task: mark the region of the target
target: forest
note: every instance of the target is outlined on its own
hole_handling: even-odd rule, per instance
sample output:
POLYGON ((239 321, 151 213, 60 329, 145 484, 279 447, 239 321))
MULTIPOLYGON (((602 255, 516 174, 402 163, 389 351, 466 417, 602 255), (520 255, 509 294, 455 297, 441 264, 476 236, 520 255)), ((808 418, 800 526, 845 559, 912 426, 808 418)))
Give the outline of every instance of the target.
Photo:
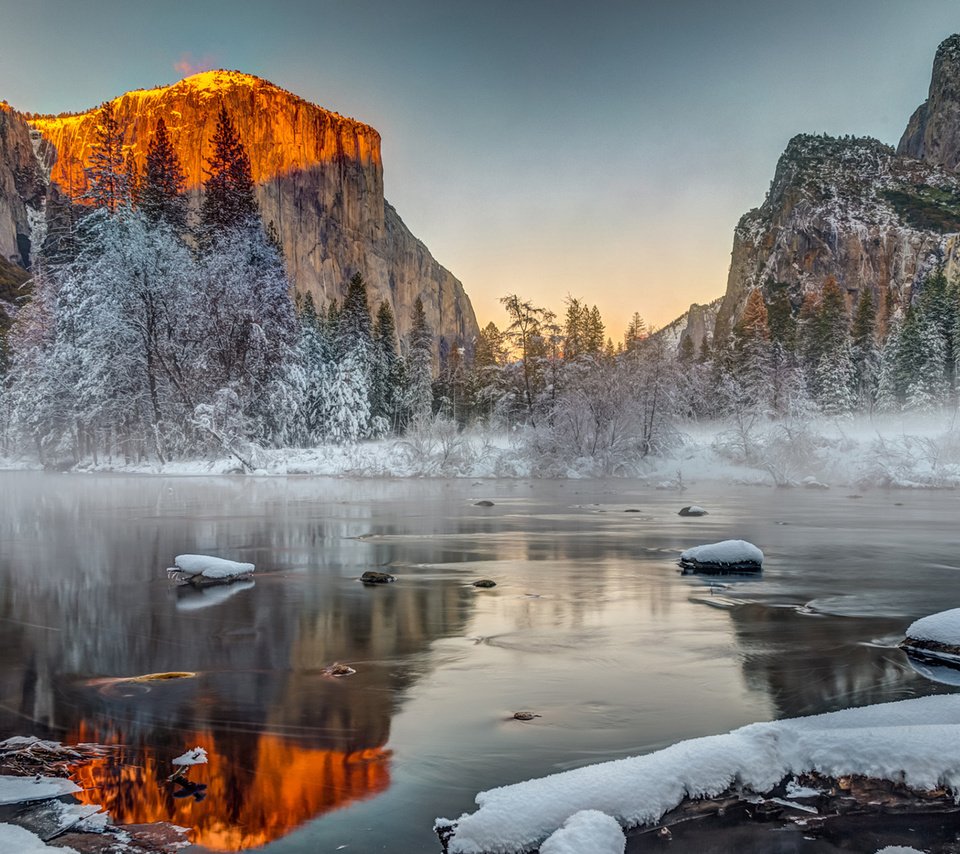
POLYGON ((731 335, 723 340, 676 338, 648 328, 637 312, 616 345, 596 307, 568 294, 562 317, 513 293, 500 299, 509 320, 502 330, 490 322, 472 342, 437 339, 418 299, 402 340, 389 303, 370 306, 362 270, 347 281, 343 301, 318 306, 310 294, 292 294, 275 231, 259 217, 248 155, 227 112, 221 108, 199 206, 190 206, 180 164, 162 119, 157 121, 142 172, 123 153, 123 132, 107 103, 101 109, 85 196, 48 207, 46 240, 0 352, 0 451, 59 467, 87 460, 165 461, 228 455, 250 470, 256 448, 308 448, 390 437, 451 437, 477 425, 522 434, 526 453, 544 462, 543 471, 561 471, 568 461, 590 459, 603 474, 668 450, 682 440, 684 424, 723 419, 733 427, 724 442, 747 460, 753 451, 750 432, 763 425, 787 425, 816 414, 840 418, 863 412, 932 412, 956 405, 960 288, 937 268, 908 296, 829 279, 806 293, 774 281, 752 291, 731 335))

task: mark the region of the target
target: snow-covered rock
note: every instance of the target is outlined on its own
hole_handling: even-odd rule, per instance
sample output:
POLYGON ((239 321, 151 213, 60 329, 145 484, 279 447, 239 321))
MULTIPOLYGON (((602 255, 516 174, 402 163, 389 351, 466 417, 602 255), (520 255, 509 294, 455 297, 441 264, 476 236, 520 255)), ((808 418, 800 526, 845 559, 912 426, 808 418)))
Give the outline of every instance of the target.
POLYGON ((594 854, 624 854, 626 839, 618 822, 610 816, 596 810, 585 810, 576 813, 566 820, 561 828, 550 835, 540 848, 540 854, 583 854, 587 852, 594 854))
POLYGON ((189 581, 198 577, 213 581, 228 581, 246 577, 252 574, 255 568, 253 564, 238 562, 211 556, 186 554, 176 556, 175 561, 175 567, 170 571, 189 581))
POLYGON ((596 809, 616 819, 624 827, 654 824, 686 798, 714 797, 737 785, 747 792, 764 793, 791 776, 813 773, 828 777, 859 775, 901 783, 916 790, 933 790, 942 787, 960 795, 960 695, 941 695, 840 711, 810 717, 748 725, 727 734, 684 741, 651 754, 597 764, 483 792, 475 797, 479 809, 452 822, 439 818, 437 828, 444 836, 449 854, 510 854, 533 850, 577 812, 596 809))
POLYGON ((204 748, 198 746, 193 749, 172 760, 172 765, 183 767, 204 764, 208 763, 208 755, 204 748))
POLYGON ((907 628, 906 637, 900 647, 911 653, 939 658, 960 664, 960 608, 934 613, 916 621, 907 628))
POLYGON ((680 557, 680 564, 686 568, 703 569, 713 568, 720 569, 760 569, 764 559, 763 553, 757 546, 742 540, 728 540, 715 543, 698 546, 685 550, 680 557))
POLYGON ((81 791, 80 787, 68 779, 55 777, 28 777, 5 775, 0 775, 0 805, 20 803, 56 798, 81 791))
POLYGON ((708 511, 697 505, 692 505, 682 508, 677 514, 684 517, 698 517, 708 515, 708 511))

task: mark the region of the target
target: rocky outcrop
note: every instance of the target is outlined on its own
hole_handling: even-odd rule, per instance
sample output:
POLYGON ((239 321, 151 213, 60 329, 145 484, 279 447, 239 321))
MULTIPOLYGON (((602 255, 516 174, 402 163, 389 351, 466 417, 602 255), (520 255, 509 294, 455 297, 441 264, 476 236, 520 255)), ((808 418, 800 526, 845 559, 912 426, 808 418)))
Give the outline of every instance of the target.
MULTIPOLYGON (((791 140, 779 161, 763 205, 745 214, 736 226, 726 290, 716 315, 715 337, 728 335, 751 289, 775 283, 786 284, 794 307, 799 307, 806 292, 818 289, 832 275, 852 299, 864 286, 878 293, 892 287, 905 299, 935 265, 944 264, 949 276, 960 268, 960 58, 960 34, 946 39, 937 50, 928 100, 912 115, 897 149, 868 138, 798 135, 791 140)), ((678 347, 685 336, 702 341, 700 309, 697 305, 671 325, 678 347)))
POLYGON ((0 103, 0 257, 23 267, 29 266, 34 248, 32 238, 37 218, 42 216, 45 183, 35 155, 30 128, 21 115, 4 103, 0 103))
POLYGON ((935 56, 928 98, 914 113, 898 146, 897 153, 939 165, 951 171, 957 171, 960 166, 960 35, 953 35, 941 43, 935 56))
MULTIPOLYGON (((349 278, 359 270, 367 281, 372 307, 385 298, 393 307, 401 334, 409 328, 412 306, 419 296, 436 335, 470 344, 478 329, 472 306, 459 281, 432 257, 426 247, 410 233, 395 211, 384 199, 380 136, 371 126, 323 109, 260 78, 236 72, 216 71, 193 75, 171 86, 126 93, 110 103, 124 132, 124 147, 141 170, 157 120, 163 117, 182 162, 188 185, 195 198, 203 181, 218 112, 222 103, 230 114, 249 153, 263 220, 277 229, 295 290, 312 293, 320 305, 342 296, 349 278)), ((31 117, 31 124, 43 135, 45 164, 49 168, 52 187, 74 199, 83 194, 98 114, 95 110, 74 116, 31 117)))
POLYGON ((892 287, 904 295, 936 264, 946 261, 952 253, 950 235, 960 231, 960 183, 955 176, 939 167, 896 154, 892 148, 872 139, 800 135, 791 140, 780 160, 764 204, 743 216, 736 228, 726 292, 717 315, 716 330, 718 337, 728 333, 751 288, 775 282, 789 285, 794 304, 798 306, 807 290, 820 288, 830 275, 852 296, 865 286, 879 292, 892 287))

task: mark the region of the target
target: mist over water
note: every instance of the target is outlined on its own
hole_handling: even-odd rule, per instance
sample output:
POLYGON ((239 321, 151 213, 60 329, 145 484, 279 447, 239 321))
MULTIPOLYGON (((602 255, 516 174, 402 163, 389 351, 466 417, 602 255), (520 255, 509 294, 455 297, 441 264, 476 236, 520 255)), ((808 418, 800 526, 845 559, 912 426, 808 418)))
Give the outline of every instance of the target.
POLYGON ((121 751, 81 772, 89 801, 106 805, 119 822, 166 820, 195 828, 193 841, 218 851, 270 844, 270 851, 436 851, 432 819, 471 810, 478 790, 597 761, 654 750, 680 739, 720 732, 745 723, 954 690, 919 676, 895 645, 915 617, 960 604, 956 583, 960 559, 953 550, 958 497, 951 492, 869 491, 854 499, 844 492, 712 486, 679 492, 654 490, 631 481, 328 480, 316 478, 188 478, 0 473, 0 737, 28 734, 122 744, 121 751), (685 547, 727 538, 747 538, 767 554, 763 576, 743 580, 679 575, 675 559, 685 547), (172 588, 163 570, 185 551, 255 562, 255 582, 199 592, 172 588), (164 782, 172 758, 198 743, 209 750, 212 762, 195 773, 209 787, 205 800, 175 799, 164 782), (385 568, 399 579, 387 587, 364 587, 357 579, 364 570, 385 568), (163 683, 130 683, 136 675, 176 670, 197 676, 163 683), (357 668, 354 676, 332 680, 321 671, 336 660, 357 668), (704 505, 711 515, 691 520, 675 514, 690 502, 704 505), (524 724, 508 718, 522 709, 542 716, 524 724), (479 577, 498 582, 490 591, 471 587, 479 577))

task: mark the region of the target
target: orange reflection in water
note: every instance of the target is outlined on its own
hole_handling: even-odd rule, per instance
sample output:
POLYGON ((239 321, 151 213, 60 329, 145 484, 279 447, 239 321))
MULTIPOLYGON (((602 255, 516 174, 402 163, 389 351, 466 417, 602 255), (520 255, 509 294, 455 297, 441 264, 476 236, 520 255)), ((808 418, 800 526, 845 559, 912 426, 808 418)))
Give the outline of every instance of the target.
MULTIPOLYGON (((210 731, 199 731, 182 740, 184 749, 199 745, 207 749, 210 763, 188 769, 191 782, 208 784, 206 799, 196 803, 192 798, 174 799, 174 787, 165 781, 173 769, 169 761, 175 754, 147 748, 128 753, 124 748, 77 768, 72 777, 85 790, 76 796, 85 803, 103 805, 117 825, 165 821, 192 828, 191 841, 215 850, 234 851, 262 845, 283 836, 314 817, 382 792, 389 786, 389 752, 381 747, 351 752, 304 747, 269 733, 256 737, 255 746, 244 749, 244 758, 235 760, 221 748, 210 731)), ((67 743, 98 741, 96 734, 83 725, 67 743)))

